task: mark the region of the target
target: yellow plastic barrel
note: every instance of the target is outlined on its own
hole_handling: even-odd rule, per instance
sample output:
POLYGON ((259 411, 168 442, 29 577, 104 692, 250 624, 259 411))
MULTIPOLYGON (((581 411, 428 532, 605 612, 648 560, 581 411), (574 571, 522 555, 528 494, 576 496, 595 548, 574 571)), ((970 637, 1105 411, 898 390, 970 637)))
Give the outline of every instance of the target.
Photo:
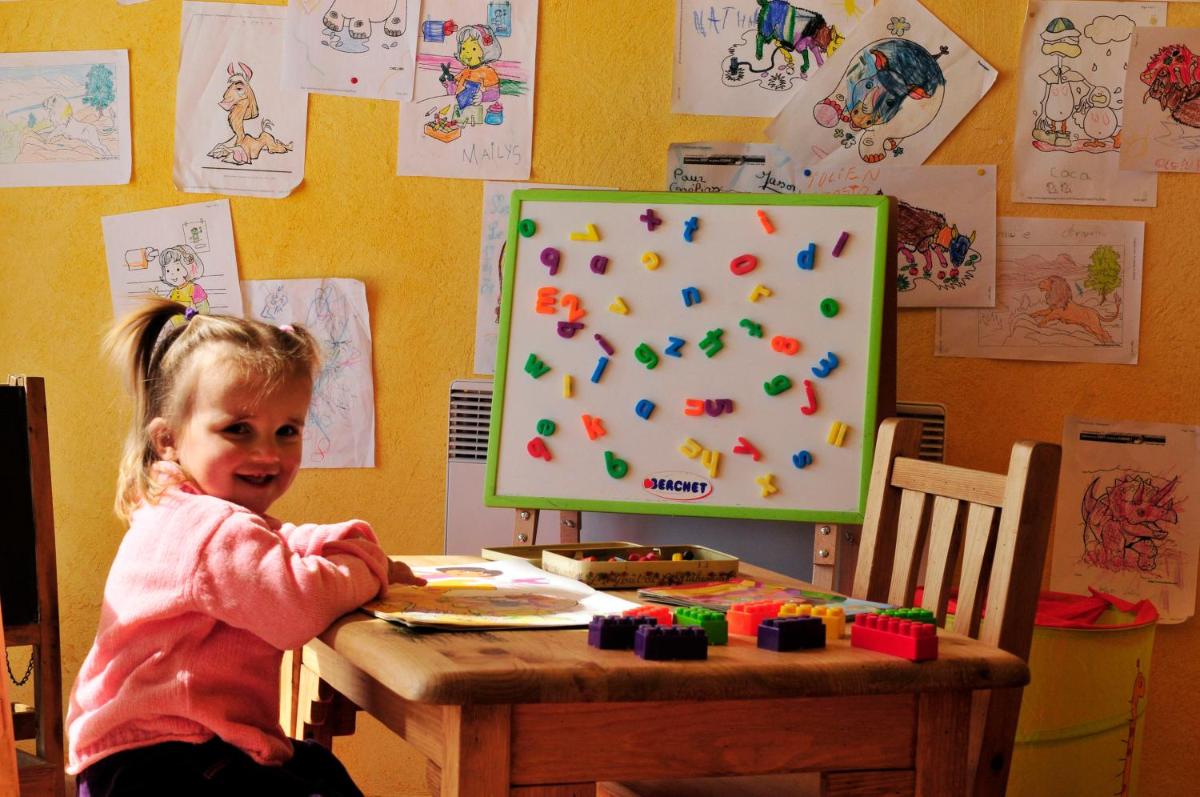
POLYGON ((1080 795, 1135 795, 1157 613, 1147 601, 1134 605, 1100 593, 1089 596, 1042 593, 1030 654, 1031 683, 1024 692, 1007 792, 1014 797, 1076 797, 1080 795))

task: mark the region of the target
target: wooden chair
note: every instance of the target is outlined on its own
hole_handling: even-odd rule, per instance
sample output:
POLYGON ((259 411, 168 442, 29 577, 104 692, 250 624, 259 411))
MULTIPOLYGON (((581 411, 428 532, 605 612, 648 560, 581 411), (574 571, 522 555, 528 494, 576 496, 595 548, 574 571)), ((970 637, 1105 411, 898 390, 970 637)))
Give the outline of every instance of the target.
MULTIPOLYGON (((15 735, 12 718, 12 711, 8 696, 6 674, 0 674, 0 795, 18 795, 18 777, 16 757, 15 735)), ((0 649, 4 648, 4 635, 2 622, 0 622, 0 649)), ((4 615, 0 605, 0 618, 4 615)))
MULTIPOLYGON (((920 421, 888 419, 880 426, 852 596, 911 607, 924 557, 922 606, 934 612, 940 625, 945 625, 948 599, 957 563, 961 560, 956 612, 951 630, 985 641, 1027 660, 1055 498, 1061 450, 1052 443, 1017 442, 1012 449, 1007 476, 918 460, 920 421)), ((597 797, 759 797, 765 795, 835 794, 913 794, 913 778, 897 778, 898 773, 880 772, 866 778, 832 773, 678 781, 604 782, 597 785, 597 797)), ((975 694, 968 751, 976 795, 1004 795, 1023 690, 1009 689, 975 694)))
MULTIPOLYGON (((5 725, 13 730, 16 740, 34 740, 34 753, 16 751, 21 797, 61 797, 65 794, 64 741, 55 540, 44 383, 40 377, 10 379, 8 385, 0 385, 0 500, 6 508, 5 526, 0 532, 0 589, 3 593, 6 612, 4 627, 7 645, 33 648, 31 670, 34 681, 35 706, 4 707, 5 725)), ((0 795, 15 794, 0 788, 0 795)))

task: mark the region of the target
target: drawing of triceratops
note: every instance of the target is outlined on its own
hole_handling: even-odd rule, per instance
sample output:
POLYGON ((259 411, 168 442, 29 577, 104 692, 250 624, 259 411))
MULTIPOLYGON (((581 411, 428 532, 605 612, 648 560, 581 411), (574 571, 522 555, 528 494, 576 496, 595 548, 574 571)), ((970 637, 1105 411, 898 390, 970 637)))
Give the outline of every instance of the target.
POLYGON ((1083 522, 1084 560, 1092 565, 1114 571, 1153 571, 1158 565, 1159 546, 1169 537, 1170 529, 1163 527, 1178 525, 1177 499, 1173 496, 1179 483, 1179 476, 1168 480, 1127 472, 1116 478, 1111 486, 1097 497, 1095 490, 1102 477, 1094 478, 1083 497, 1081 510, 1083 522))

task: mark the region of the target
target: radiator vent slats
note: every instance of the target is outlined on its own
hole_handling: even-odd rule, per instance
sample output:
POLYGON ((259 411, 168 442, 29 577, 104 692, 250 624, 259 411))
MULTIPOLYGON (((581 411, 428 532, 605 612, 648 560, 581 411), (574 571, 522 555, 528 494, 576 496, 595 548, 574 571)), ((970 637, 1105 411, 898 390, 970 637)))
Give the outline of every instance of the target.
POLYGON ((485 462, 487 454, 493 383, 489 380, 457 380, 451 384, 450 399, 448 441, 448 457, 451 462, 485 462))
POLYGON ((915 418, 923 423, 920 447, 919 459, 938 462, 944 461, 945 449, 946 415, 945 405, 931 403, 897 402, 897 416, 903 418, 915 418))

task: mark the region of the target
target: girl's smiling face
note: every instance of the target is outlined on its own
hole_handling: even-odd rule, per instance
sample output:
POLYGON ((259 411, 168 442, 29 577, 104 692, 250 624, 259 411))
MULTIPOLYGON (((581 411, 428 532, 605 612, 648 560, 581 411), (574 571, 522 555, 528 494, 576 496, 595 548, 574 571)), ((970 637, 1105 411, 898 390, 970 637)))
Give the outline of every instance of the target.
POLYGON ((203 492, 232 502, 264 515, 274 501, 286 492, 300 467, 304 422, 311 396, 311 382, 305 377, 296 377, 265 394, 259 385, 233 368, 222 366, 220 354, 229 354, 222 349, 198 355, 191 378, 195 384, 182 419, 173 423, 157 417, 149 427, 159 458, 176 462, 203 492))
POLYGON ((478 40, 471 38, 465 38, 461 46, 458 57, 459 61, 468 67, 475 67, 482 64, 484 57, 483 50, 478 40))

